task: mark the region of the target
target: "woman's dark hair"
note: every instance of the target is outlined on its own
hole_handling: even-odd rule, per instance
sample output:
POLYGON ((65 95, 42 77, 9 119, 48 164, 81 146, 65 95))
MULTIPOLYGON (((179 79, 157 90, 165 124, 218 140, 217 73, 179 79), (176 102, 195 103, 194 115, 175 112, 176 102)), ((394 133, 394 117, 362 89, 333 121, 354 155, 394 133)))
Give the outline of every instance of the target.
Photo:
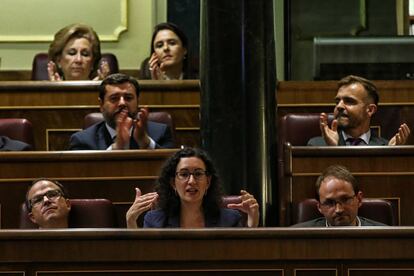
POLYGON ((188 147, 180 150, 170 157, 163 166, 159 177, 157 181, 157 185, 156 190, 159 195, 158 207, 171 216, 179 216, 180 210, 180 199, 171 185, 175 178, 177 166, 181 159, 181 158, 196 157, 202 160, 205 165, 207 175, 211 177, 209 188, 204 196, 202 205, 204 214, 210 216, 218 216, 222 202, 222 190, 220 181, 215 167, 211 159, 206 152, 200 149, 188 147))
POLYGON ((163 30, 169 30, 173 32, 179 37, 184 48, 188 50, 188 39, 184 32, 176 25, 172 23, 168 22, 157 24, 154 28, 151 41, 151 50, 150 48, 151 56, 155 51, 154 46, 154 42, 155 38, 158 33, 159 32, 163 30))
MULTIPOLYGON (((187 53, 183 60, 183 68, 184 78, 189 78, 189 77, 193 78, 190 71, 189 64, 190 55, 189 52, 190 50, 188 46, 188 39, 184 32, 176 25, 173 23, 167 22, 157 24, 154 28, 151 40, 150 52, 150 56, 155 52, 154 45, 154 41, 156 36, 160 31, 165 30, 169 30, 175 33, 180 39, 183 46, 187 51, 187 53)), ((151 75, 150 73, 148 64, 149 58, 146 58, 141 64, 141 74, 140 79, 151 79, 151 75)))
MULTIPOLYGON (((92 69, 89 78, 92 79, 96 75, 101 57, 100 41, 97 34, 92 27, 82 24, 76 23, 67 26, 61 29, 56 33, 52 42, 49 47, 48 55, 50 60, 57 64, 57 60, 61 57, 63 50, 69 41, 74 38, 85 38, 91 43, 93 60, 92 63, 92 69)), ((57 68, 59 74, 63 77, 63 73, 60 68, 57 68)))

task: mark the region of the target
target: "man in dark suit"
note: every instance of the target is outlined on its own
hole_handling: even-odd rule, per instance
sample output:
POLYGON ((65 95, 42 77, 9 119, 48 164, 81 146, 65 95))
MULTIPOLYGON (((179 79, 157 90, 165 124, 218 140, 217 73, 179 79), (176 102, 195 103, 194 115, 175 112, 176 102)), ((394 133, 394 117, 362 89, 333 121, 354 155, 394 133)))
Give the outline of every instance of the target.
POLYGON ((104 121, 91 126, 83 131, 73 134, 70 141, 70 150, 108 150, 139 149, 173 148, 174 146, 171 130, 167 125, 159 123, 148 121, 148 110, 145 108, 139 108, 139 96, 140 90, 137 80, 124 74, 112 74, 103 80, 99 88, 99 96, 100 110, 104 117, 104 121))
POLYGON ((316 193, 318 201, 318 209, 323 216, 319 218, 294 225, 292 227, 320 227, 343 226, 385 226, 382 223, 358 216, 358 209, 362 203, 363 194, 356 180, 349 170, 342 166, 334 165, 327 168, 319 177, 316 182, 316 193))
POLYGON ((16 140, 11 139, 5 136, 0 136, 0 151, 26 151, 31 150, 31 146, 23 142, 16 140))
POLYGON ((329 128, 328 123, 328 117, 326 113, 321 113, 320 118, 320 127, 322 136, 312 138, 308 141, 308 145, 313 146, 319 146, 356 145, 401 145, 405 144, 410 133, 409 127, 404 122, 400 127, 396 135, 390 141, 376 136, 370 131, 370 125, 372 116, 376 113, 378 105, 379 97, 375 85, 370 81, 361 77, 349 75, 338 82, 338 91, 335 100, 334 119, 329 128))

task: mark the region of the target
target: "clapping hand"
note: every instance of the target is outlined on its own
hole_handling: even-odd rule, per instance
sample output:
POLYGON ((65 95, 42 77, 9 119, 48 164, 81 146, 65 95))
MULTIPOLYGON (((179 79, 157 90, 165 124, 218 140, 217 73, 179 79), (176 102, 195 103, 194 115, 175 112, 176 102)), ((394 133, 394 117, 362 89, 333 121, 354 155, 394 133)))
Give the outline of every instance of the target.
POLYGON ((106 60, 102 60, 100 63, 99 68, 97 71, 97 75, 93 80, 97 81, 98 80, 102 80, 106 78, 110 73, 110 68, 108 62, 106 60))
POLYGON ((329 128, 328 121, 328 115, 325 113, 321 113, 320 116, 320 128, 322 136, 324 139, 327 145, 332 146, 337 146, 339 142, 339 135, 337 131, 338 127, 338 123, 336 119, 333 120, 331 125, 329 128))
POLYGON ((62 79, 57 70, 57 66, 56 65, 53 61, 49 61, 47 65, 48 76, 50 81, 62 81, 62 79))
POLYGON ((162 71, 163 67, 163 65, 159 60, 158 56, 154 53, 153 53, 150 58, 149 63, 149 69, 151 73, 151 79, 156 80, 162 80, 164 75, 162 71))
POLYGON ((140 149, 145 149, 149 147, 150 143, 150 139, 147 133, 147 123, 149 111, 148 112, 148 107, 143 107, 145 108, 141 108, 139 112, 136 120, 134 120, 135 127, 134 129, 133 136, 135 140, 139 146, 140 149))
POLYGON ((390 140, 388 145, 402 145, 406 144, 408 138, 410 134, 410 129, 407 124, 403 123, 400 127, 398 131, 390 140))

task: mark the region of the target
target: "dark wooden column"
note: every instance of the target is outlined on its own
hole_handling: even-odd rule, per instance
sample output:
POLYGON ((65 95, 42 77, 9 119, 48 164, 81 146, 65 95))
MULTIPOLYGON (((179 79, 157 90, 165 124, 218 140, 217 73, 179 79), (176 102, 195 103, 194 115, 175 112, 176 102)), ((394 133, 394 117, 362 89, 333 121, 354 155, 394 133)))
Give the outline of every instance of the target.
POLYGON ((276 190, 276 146, 275 113, 276 107, 275 96, 276 80, 273 21, 273 1, 265 0, 244 1, 240 0, 203 0, 201 7, 201 114, 201 124, 202 146, 208 150, 218 166, 227 193, 238 194, 241 189, 246 189, 257 197, 262 207, 262 217, 266 225, 270 225, 277 220, 270 207, 277 205, 273 200, 276 190))

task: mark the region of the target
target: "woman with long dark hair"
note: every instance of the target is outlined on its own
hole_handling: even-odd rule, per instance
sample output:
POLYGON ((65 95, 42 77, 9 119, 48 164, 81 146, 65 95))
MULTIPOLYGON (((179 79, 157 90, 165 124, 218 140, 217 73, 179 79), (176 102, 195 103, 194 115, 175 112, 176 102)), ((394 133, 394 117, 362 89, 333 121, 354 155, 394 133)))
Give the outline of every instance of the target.
POLYGON ((167 228, 171 227, 192 228, 215 227, 237 227, 242 226, 242 217, 239 211, 247 213, 247 227, 257 227, 259 223, 259 206, 255 198, 243 189, 240 196, 240 203, 229 204, 223 207, 222 202, 223 196, 220 181, 215 166, 205 151, 195 148, 186 148, 180 150, 167 160, 158 179, 156 192, 142 195, 138 188, 134 203, 128 211, 126 216, 128 228, 137 228, 137 220, 140 214, 154 207, 157 208, 146 213, 144 220, 144 227, 167 228))

